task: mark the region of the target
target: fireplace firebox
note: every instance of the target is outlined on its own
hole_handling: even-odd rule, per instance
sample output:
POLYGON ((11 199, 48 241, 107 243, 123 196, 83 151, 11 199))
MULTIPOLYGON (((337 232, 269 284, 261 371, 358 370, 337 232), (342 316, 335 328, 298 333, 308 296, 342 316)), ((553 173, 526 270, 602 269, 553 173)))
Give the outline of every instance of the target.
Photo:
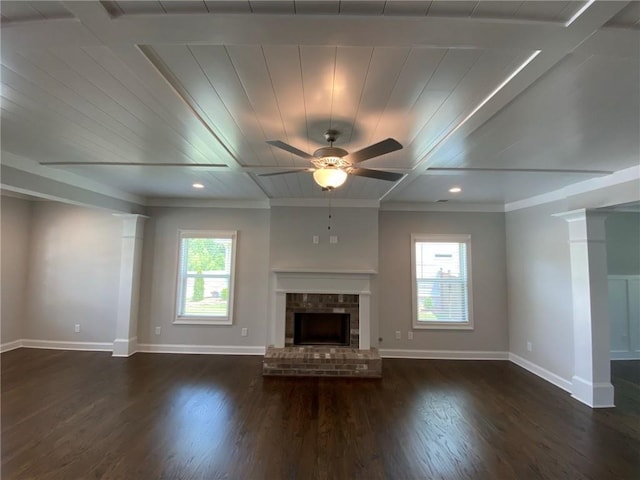
POLYGON ((327 313, 305 312, 296 312, 294 318, 294 345, 324 345, 349 346, 350 342, 350 314, 346 313, 327 313))

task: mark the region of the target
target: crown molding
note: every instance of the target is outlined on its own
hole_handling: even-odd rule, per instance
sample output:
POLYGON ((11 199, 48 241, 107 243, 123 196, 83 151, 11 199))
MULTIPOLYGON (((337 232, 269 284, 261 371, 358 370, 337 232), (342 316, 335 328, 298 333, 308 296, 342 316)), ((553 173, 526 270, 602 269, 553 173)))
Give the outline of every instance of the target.
POLYGON ((430 212, 468 212, 491 213, 504 213, 504 206, 500 204, 468 203, 450 202, 427 202, 423 203, 417 202, 386 202, 380 205, 380 211, 410 211, 421 212, 425 211, 430 212))
POLYGON ((144 205, 148 207, 162 207, 185 208, 216 208, 239 209, 270 209, 268 199, 227 200, 180 198, 148 198, 144 205))
POLYGON ((270 207, 327 207, 330 203, 333 208, 379 208, 380 204, 379 200, 361 199, 325 198, 275 198, 270 200, 270 207))

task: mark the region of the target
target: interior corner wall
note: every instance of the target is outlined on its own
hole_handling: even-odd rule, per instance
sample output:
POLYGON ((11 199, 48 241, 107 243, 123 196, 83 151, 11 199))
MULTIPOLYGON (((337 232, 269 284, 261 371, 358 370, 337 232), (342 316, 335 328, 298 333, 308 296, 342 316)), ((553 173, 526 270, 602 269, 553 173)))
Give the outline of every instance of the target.
POLYGON ((92 342, 112 344, 114 339, 120 267, 122 227, 122 221, 107 211, 45 201, 32 202, 32 215, 30 248, 31 252, 27 289, 29 297, 27 304, 27 321, 23 333, 25 339, 66 342, 92 342), (76 333, 74 329, 76 324, 80 324, 80 332, 76 333))
POLYGON ((380 261, 378 278, 380 335, 383 339, 380 349, 474 352, 506 352, 508 348, 508 333, 505 250, 505 222, 503 213, 414 212, 391 211, 381 211, 379 215, 379 253, 380 261), (409 341, 406 333, 412 329, 411 233, 440 234, 471 234, 472 279, 474 330, 455 330, 413 329, 414 339, 409 341), (395 339, 395 331, 401 331, 401 339, 395 339))
POLYGON ((268 317, 269 247, 269 213, 267 209, 154 207, 148 209, 144 230, 138 334, 138 344, 154 345, 161 350, 168 345, 186 351, 193 350, 194 346, 265 347, 268 317), (190 325, 174 324, 176 313, 176 291, 179 241, 178 234, 179 229, 233 231, 238 231, 235 275, 234 316, 233 325, 190 325), (246 337, 241 336, 242 327, 249 329, 246 337), (161 333, 156 335, 156 327, 160 327, 161 333))
POLYGON ((567 221, 551 215, 567 211, 564 201, 539 206, 508 212, 506 216, 508 301, 509 311, 509 342, 510 352, 570 382, 574 372, 573 343, 573 313, 570 251, 567 221), (527 342, 531 342, 532 350, 528 351, 527 342))
POLYGON ((25 305, 28 297, 27 288, 27 279, 29 260, 29 235, 31 219, 31 201, 7 196, 3 196, 0 202, 0 244, 1 248, 0 255, 1 262, 0 281, 1 292, 0 331, 0 343, 5 344, 22 339, 24 326, 26 319, 25 305))

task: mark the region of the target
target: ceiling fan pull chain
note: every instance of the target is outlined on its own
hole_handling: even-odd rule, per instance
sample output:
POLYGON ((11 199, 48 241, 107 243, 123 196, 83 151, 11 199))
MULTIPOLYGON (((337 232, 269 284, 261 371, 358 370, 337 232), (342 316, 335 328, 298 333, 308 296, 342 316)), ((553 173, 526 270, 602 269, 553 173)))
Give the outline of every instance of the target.
POLYGON ((329 232, 331 230, 332 210, 332 189, 331 189, 328 191, 329 195, 329 205, 328 224, 328 228, 329 232))

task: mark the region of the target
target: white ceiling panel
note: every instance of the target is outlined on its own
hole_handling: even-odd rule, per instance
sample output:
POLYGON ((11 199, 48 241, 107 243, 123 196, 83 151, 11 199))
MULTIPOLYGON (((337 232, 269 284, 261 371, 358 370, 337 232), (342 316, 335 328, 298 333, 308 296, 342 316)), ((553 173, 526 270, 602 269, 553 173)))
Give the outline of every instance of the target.
POLYGON ((497 18, 514 18, 516 13, 518 12, 524 2, 520 1, 479 1, 472 12, 472 17, 497 18))
POLYGON ((340 11, 340 0, 321 0, 319 1, 295 1, 295 10, 297 14, 338 14, 340 11))
POLYGON ((628 46, 638 42, 638 5, 621 2, 595 2, 569 28, 563 25, 585 2, 480 1, 191 1, 162 1, 138 2, 4 2, 2 54, 2 149, 41 162, 76 162, 63 168, 139 196, 237 199, 276 198, 326 198, 308 172, 260 178, 259 173, 311 167, 311 161, 265 142, 276 139, 309 154, 326 145, 323 135, 329 128, 340 131, 336 145, 352 153, 390 137, 404 145, 401 150, 375 157, 358 166, 404 173, 405 177, 396 183, 354 176, 332 194, 335 198, 361 200, 438 201, 453 174, 419 176, 432 167, 458 168, 465 186, 459 202, 510 202, 588 178, 598 171, 614 172, 638 164, 640 120, 640 52, 628 46), (81 165, 77 162, 130 162, 147 166, 81 165), (201 175, 208 188, 196 193, 189 187, 201 175), (228 169, 199 170, 191 164, 223 164, 228 169), (518 69, 536 50, 540 55, 522 69, 518 69), (155 167, 155 163, 184 164, 180 167, 155 167), (545 175, 532 169, 557 170, 545 175))
POLYGON ((384 201, 403 202, 438 202, 444 200, 448 202, 467 203, 502 204, 518 201, 561 188, 574 183, 602 176, 598 174, 592 174, 528 172, 478 172, 436 173, 432 174, 428 172, 420 176, 404 189, 390 194, 384 201), (460 187, 463 191, 454 194, 447 191, 453 187, 460 187))
POLYGON ((525 19, 542 21, 543 20, 560 20, 564 21, 570 17, 562 18, 562 12, 568 11, 571 2, 558 0, 546 1, 543 0, 539 1, 523 1, 515 14, 515 17, 525 19))
POLYGON ((625 28, 632 28, 636 29, 640 28, 640 1, 631 1, 628 5, 610 20, 606 26, 625 28))
POLYGON ((18 22, 64 18, 72 18, 73 16, 64 6, 60 1, 2 1, 0 5, 0 12, 2 15, 3 22, 18 22))
POLYGON ((238 153, 238 160, 244 165, 280 164, 284 162, 283 154, 274 155, 264 149, 264 128, 259 119, 248 95, 228 49, 222 46, 194 46, 187 49, 194 58, 202 72, 199 81, 204 82, 203 91, 206 95, 219 97, 221 103, 205 108, 205 102, 199 102, 204 109, 210 119, 218 119, 221 114, 215 109, 223 109, 224 114, 229 116, 233 123, 223 124, 217 124, 223 135, 236 139, 234 143, 234 148, 238 153), (260 139, 252 142, 248 139, 260 139), (239 137, 236 127, 241 133, 239 137))
POLYGON ((607 170, 613 171, 637 165, 640 159, 640 88, 640 62, 627 59, 610 59, 596 56, 588 58, 572 56, 559 65, 543 79, 524 93, 490 122, 474 132, 461 144, 451 144, 439 151, 430 162, 430 166, 472 166, 486 168, 553 168, 607 170))
POLYGON ((207 13, 208 10, 204 1, 190 1, 186 0, 174 1, 165 1, 160 2, 165 12, 170 13, 207 13))
POLYGON ((247 173, 241 173, 197 167, 121 166, 83 165, 79 166, 64 167, 64 170, 89 178, 98 178, 103 183, 126 192, 154 198, 163 197, 183 198, 187 197, 202 198, 214 198, 240 200, 251 200, 264 198, 264 194, 247 173), (191 186, 196 182, 204 185, 205 189, 195 189, 191 186))
POLYGON ((431 4, 428 11, 428 15, 433 16, 463 16, 467 17, 471 16, 478 3, 477 1, 458 1, 438 0, 434 0, 431 4))
POLYGON ((291 14, 295 13, 295 4, 293 0, 286 1, 274 0, 254 0, 249 2, 252 13, 265 14, 291 14))
POLYGON ((399 0, 397 1, 387 1, 384 10, 384 15, 415 16, 425 16, 430 8, 432 1, 407 1, 399 0))
POLYGON ((216 13, 220 14, 231 13, 237 14, 238 13, 251 13, 251 7, 249 1, 245 0, 241 1, 217 0, 205 0, 204 4, 205 3, 209 12, 212 13, 216 13))
POLYGON ((121 14, 159 14, 166 13, 160 1, 152 0, 140 0, 138 1, 132 0, 130 1, 110 2, 113 6, 110 10, 114 12, 118 12, 121 14))
POLYGON ((368 1, 364 0, 360 1, 356 0, 342 0, 340 3, 340 13, 350 15, 382 15, 387 2, 383 1, 368 1))

